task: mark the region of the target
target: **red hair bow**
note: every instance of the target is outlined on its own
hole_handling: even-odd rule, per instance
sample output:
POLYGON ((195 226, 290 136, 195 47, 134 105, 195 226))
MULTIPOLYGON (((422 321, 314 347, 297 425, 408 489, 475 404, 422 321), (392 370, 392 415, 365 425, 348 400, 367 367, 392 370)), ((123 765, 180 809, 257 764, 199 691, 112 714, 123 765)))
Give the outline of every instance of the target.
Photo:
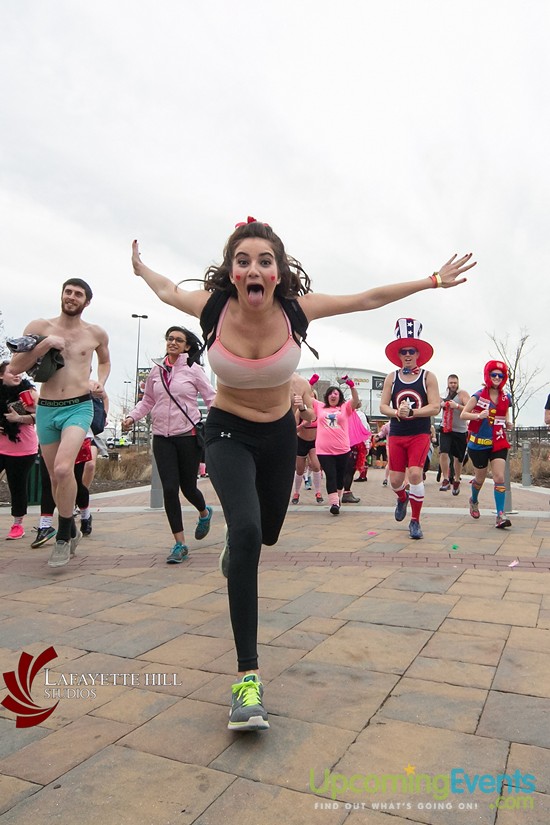
MULTIPOLYGON (((239 222, 235 224, 235 228, 237 228, 256 222, 260 222, 257 219, 251 216, 248 216, 246 221, 239 222)), ((269 226, 270 225, 266 223, 262 224, 265 226, 269 226)))
POLYGON ((240 228, 238 227, 244 226, 251 223, 257 222, 255 217, 249 216, 248 216, 246 221, 239 222, 235 224, 235 228, 240 228))

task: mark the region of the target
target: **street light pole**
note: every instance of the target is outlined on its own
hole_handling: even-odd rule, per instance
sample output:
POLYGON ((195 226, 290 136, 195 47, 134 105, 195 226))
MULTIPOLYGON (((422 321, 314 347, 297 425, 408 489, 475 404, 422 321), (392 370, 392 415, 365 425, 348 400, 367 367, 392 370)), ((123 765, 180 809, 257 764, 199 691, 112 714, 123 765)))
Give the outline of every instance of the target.
MULTIPOLYGON (((132 313, 132 318, 137 318, 138 320, 137 342, 136 353, 136 362, 135 385, 135 404, 137 404, 139 399, 139 364, 140 342, 140 334, 141 320, 149 317, 145 314, 138 314, 132 313)), ((136 426, 134 422, 134 429, 133 433, 134 443, 136 443, 136 426)))
POLYGON ((127 380, 123 382, 126 386, 125 387, 125 393, 124 412, 124 416, 126 417, 128 413, 128 392, 129 384, 130 386, 133 382, 129 380, 127 380))

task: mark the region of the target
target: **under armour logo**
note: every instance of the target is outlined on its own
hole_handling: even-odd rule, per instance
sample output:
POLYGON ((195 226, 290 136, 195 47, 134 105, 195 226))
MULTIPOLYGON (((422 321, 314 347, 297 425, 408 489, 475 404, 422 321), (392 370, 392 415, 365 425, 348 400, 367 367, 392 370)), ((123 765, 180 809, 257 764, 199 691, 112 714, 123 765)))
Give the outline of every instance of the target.
POLYGON ((229 438, 231 437, 231 433, 229 432, 227 433, 223 431, 220 433, 220 437, 225 437, 229 438))

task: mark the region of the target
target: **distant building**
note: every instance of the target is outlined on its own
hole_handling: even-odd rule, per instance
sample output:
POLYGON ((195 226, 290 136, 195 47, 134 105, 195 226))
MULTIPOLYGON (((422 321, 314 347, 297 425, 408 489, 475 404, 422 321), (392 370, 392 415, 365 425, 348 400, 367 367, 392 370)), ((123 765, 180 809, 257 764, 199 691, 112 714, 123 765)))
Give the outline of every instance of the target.
MULTIPOLYGON (((373 419, 382 418, 379 407, 381 392, 387 372, 377 371, 362 368, 317 365, 312 368, 298 368, 297 373, 308 379, 316 372, 321 378, 315 386, 320 398, 330 385, 338 385, 342 376, 346 375, 354 381, 362 403, 362 409, 368 417, 373 419)), ((346 389, 344 385, 341 389, 346 389)))

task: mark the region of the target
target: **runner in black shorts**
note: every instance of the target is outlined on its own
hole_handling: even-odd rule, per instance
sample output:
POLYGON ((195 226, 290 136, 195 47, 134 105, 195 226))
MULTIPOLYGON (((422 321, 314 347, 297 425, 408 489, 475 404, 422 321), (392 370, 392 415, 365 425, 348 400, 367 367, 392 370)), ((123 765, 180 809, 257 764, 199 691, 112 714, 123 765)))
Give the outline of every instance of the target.
POLYGON ((468 446, 468 453, 475 469, 475 476, 472 482, 472 494, 469 502, 472 519, 480 518, 478 496, 486 477, 490 462, 494 486, 494 499, 497 513, 495 527, 501 529, 510 527, 511 523, 504 513, 505 501, 505 486, 504 479, 506 459, 510 445, 507 439, 507 431, 513 427, 510 417, 511 398, 504 390, 508 377, 508 367, 501 361, 492 360, 485 365, 484 372, 485 385, 471 397, 461 414, 462 420, 469 421, 468 446))

